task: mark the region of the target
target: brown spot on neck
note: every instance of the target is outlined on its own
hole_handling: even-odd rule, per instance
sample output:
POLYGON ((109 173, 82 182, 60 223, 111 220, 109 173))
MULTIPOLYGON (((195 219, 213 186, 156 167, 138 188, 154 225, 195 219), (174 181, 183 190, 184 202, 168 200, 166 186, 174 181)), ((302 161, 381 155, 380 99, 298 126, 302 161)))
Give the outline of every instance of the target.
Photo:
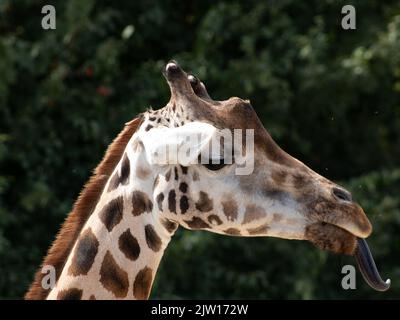
POLYGON ((118 298, 125 298, 128 292, 129 283, 128 276, 127 272, 122 269, 117 263, 110 252, 111 251, 107 251, 103 260, 100 271, 100 281, 104 288, 111 292, 118 298))
POLYGON ((145 234, 146 242, 149 248, 155 252, 157 252, 161 249, 162 243, 161 239, 160 238, 152 225, 149 224, 145 226, 145 234))
POLYGON ((109 232, 111 232, 113 228, 121 222, 123 214, 124 207, 123 202, 123 198, 124 197, 120 196, 115 199, 111 200, 99 213, 99 217, 109 232))
POLYGON ((107 191, 108 192, 110 192, 114 190, 119 186, 120 180, 118 173, 119 172, 115 172, 111 179, 110 178, 109 185, 107 191))
POLYGON ((71 288, 69 289, 60 291, 57 296, 57 300, 81 300, 83 291, 80 289, 75 288, 71 288))
POLYGON ((119 248, 123 254, 124 254, 127 259, 134 261, 138 259, 141 250, 137 239, 131 233, 129 227, 125 232, 120 235, 118 242, 119 248))
POLYGON ((168 219, 161 219, 161 222, 165 229, 170 233, 171 233, 175 232, 178 227, 178 223, 172 221, 168 219))
POLYGON ((125 153, 122 160, 121 165, 121 172, 120 176, 117 170, 116 171, 110 180, 107 192, 110 192, 116 189, 120 184, 123 185, 127 185, 129 182, 130 168, 130 164, 129 159, 126 153, 125 153))
POLYGON ((176 194, 175 190, 171 190, 168 195, 168 207, 169 211, 175 213, 176 215, 176 194))
POLYGON ((184 182, 180 183, 179 188, 179 189, 182 193, 186 193, 188 189, 188 187, 187 183, 184 182))
POLYGON ((180 180, 179 179, 178 168, 176 167, 174 167, 174 176, 176 181, 180 180))
POLYGON ((146 212, 151 212, 153 208, 153 203, 145 193, 141 191, 134 191, 132 194, 132 213, 134 216, 138 216, 146 212))
POLYGON ((180 201, 180 206, 181 214, 185 214, 189 208, 189 201, 187 196, 186 195, 182 195, 184 196, 181 196, 180 201))
POLYGON ((186 175, 188 171, 188 167, 184 166, 180 166, 182 171, 182 174, 186 175))
MULTIPOLYGON (((94 171, 94 174, 84 188, 74 205, 73 209, 64 223, 61 229, 43 261, 42 266, 47 265, 53 265, 56 271, 56 278, 58 279, 70 253, 85 223, 94 210, 107 182, 121 158, 127 144, 132 136, 140 125, 142 120, 141 115, 139 117, 128 123, 122 131, 111 144, 108 148, 103 159, 94 171)), ((35 273, 35 278, 29 290, 26 294, 24 299, 45 299, 50 291, 49 289, 44 289, 41 284, 42 278, 46 275, 41 272, 42 267, 35 273)))
POLYGON ((145 267, 143 269, 139 271, 135 278, 133 286, 133 294, 135 298, 141 300, 148 299, 150 292, 153 277, 151 268, 145 267))
POLYGON ((120 181, 122 185, 127 185, 129 181, 130 169, 130 164, 128 156, 127 156, 125 152, 121 165, 121 172, 120 181))
POLYGON ((162 213, 163 209, 163 205, 162 207, 163 201, 165 197, 163 193, 159 193, 156 198, 156 200, 158 207, 159 211, 161 211, 162 213))
POLYGON ((86 275, 92 266, 98 251, 99 243, 96 237, 93 233, 91 229, 89 228, 80 236, 72 259, 71 264, 68 270, 68 274, 75 276, 82 275, 86 275))

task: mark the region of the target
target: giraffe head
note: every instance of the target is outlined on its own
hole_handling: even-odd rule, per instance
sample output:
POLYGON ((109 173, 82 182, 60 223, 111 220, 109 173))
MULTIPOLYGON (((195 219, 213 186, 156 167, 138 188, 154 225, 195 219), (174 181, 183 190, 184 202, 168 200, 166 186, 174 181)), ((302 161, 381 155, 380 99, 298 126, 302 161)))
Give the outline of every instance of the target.
POLYGON ((249 101, 234 97, 224 101, 215 101, 210 98, 204 85, 199 79, 184 72, 175 61, 166 65, 164 74, 171 90, 171 99, 164 108, 146 113, 135 143, 142 150, 144 163, 142 171, 153 173, 153 195, 159 215, 168 221, 190 229, 201 229, 223 234, 239 236, 271 236, 289 239, 309 240, 318 247, 338 253, 353 254, 357 243, 357 238, 366 238, 371 234, 372 227, 363 210, 353 199, 348 191, 318 174, 299 161, 282 150, 273 140, 261 123, 249 101))
POLYGON ((278 147, 262 125, 249 102, 235 97, 222 102, 212 100, 202 82, 194 76, 186 74, 174 61, 165 67, 165 76, 171 90, 171 99, 165 107, 155 111, 151 110, 129 123, 114 141, 75 204, 43 263, 55 269, 57 282, 55 287, 43 287, 43 275, 41 269, 36 273, 35 280, 26 296, 30 299, 46 297, 50 299, 89 298, 147 298, 162 254, 178 225, 191 229, 200 229, 233 236, 272 236, 288 239, 309 240, 318 247, 338 253, 354 254, 363 276, 373 288, 383 291, 389 288, 390 282, 382 282, 364 239, 371 233, 371 225, 361 207, 353 201, 349 192, 316 173, 278 147))

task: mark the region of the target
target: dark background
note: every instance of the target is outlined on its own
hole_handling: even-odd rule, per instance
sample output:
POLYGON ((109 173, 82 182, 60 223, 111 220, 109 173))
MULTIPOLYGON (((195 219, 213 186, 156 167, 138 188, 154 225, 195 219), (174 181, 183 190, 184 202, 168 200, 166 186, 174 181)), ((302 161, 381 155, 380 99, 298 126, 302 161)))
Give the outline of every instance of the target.
POLYGON ((151 298, 346 298, 400 298, 400 6, 398 1, 320 1, 273 0, 265 1, 132 1, 80 0, 58 1, 0 0, 0 298, 19 298, 23 296, 42 258, 91 171, 100 160, 107 146, 125 123, 150 106, 157 108, 165 105, 169 97, 169 90, 161 73, 164 64, 173 57, 187 70, 193 71, 203 79, 215 100, 236 96, 250 99, 263 123, 281 147, 323 175, 348 187, 364 208, 374 227, 369 243, 383 277, 390 277, 393 283, 390 292, 379 293, 372 290, 357 275, 357 291, 341 289, 341 266, 354 263, 354 259, 322 252, 306 242, 266 238, 236 238, 220 236, 205 232, 178 231, 165 253, 151 298), (352 3, 357 9, 357 30, 341 30, 341 7, 352 3), (41 9, 44 4, 54 4, 57 11, 57 29, 45 31, 41 27, 41 9))

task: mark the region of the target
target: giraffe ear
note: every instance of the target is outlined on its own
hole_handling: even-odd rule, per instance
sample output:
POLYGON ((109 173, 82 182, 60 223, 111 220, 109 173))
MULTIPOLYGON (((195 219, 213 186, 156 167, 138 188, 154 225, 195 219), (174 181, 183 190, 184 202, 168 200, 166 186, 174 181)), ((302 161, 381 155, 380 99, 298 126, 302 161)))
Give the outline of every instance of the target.
POLYGON ((179 164, 185 166, 196 163, 198 163, 198 159, 201 153, 209 144, 217 130, 215 127, 209 124, 200 122, 191 122, 180 127, 174 128, 163 127, 159 128, 154 128, 146 132, 144 130, 139 132, 139 138, 144 145, 147 159, 150 164, 164 165, 171 164, 179 164))

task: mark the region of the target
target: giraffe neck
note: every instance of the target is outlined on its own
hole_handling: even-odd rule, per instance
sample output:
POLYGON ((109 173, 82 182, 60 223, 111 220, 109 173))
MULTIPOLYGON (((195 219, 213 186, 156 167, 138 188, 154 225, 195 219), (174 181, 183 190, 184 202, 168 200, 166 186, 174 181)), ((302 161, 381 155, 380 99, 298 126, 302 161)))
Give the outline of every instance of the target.
POLYGON ((170 240, 176 224, 167 221, 158 216, 153 205, 152 191, 156 175, 149 170, 143 154, 140 150, 141 146, 133 137, 127 147, 125 152, 106 185, 94 211, 84 226, 68 258, 56 285, 48 295, 48 299, 67 299, 71 298, 92 299, 147 299, 164 251, 170 240))

